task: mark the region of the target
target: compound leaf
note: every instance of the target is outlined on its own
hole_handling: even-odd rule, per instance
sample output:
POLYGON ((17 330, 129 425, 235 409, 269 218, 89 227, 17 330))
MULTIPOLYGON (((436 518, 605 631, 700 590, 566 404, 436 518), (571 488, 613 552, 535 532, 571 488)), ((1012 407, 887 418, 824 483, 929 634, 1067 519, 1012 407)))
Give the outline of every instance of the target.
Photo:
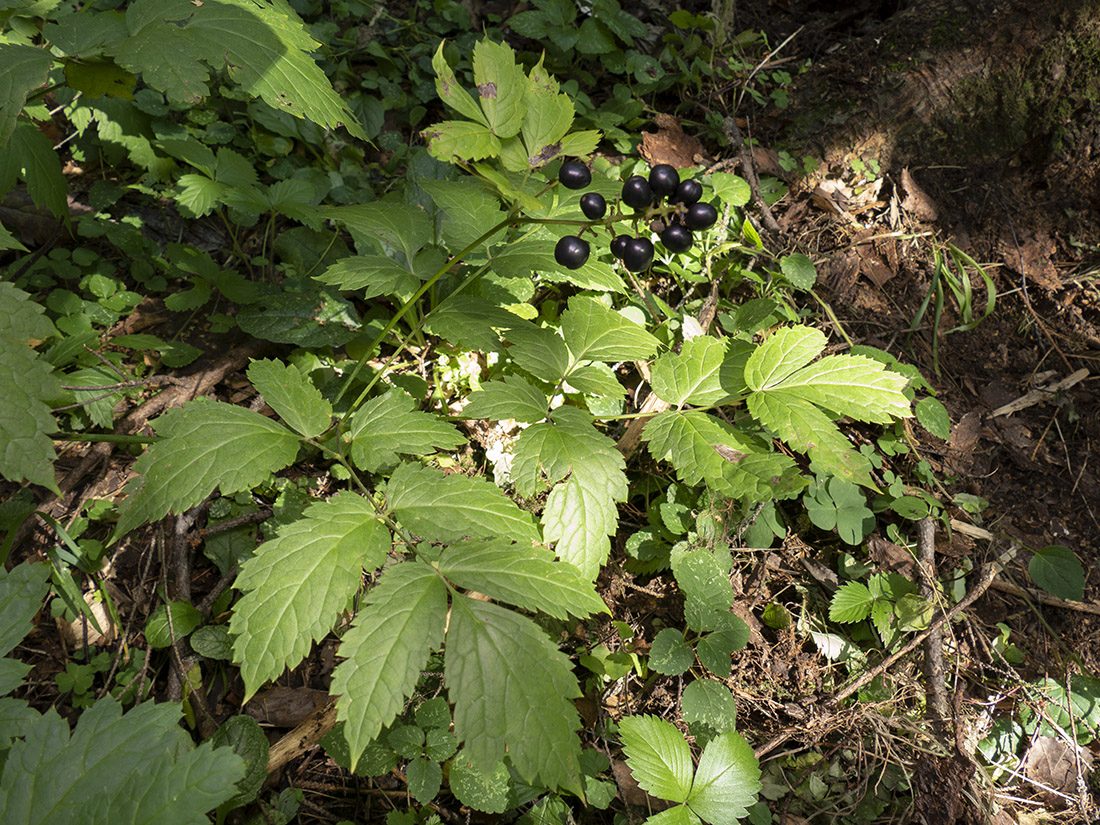
POLYGON ((855 581, 847 583, 838 589, 833 596, 830 606, 829 613, 830 620, 839 623, 850 623, 864 620, 869 616, 874 599, 866 585, 855 581))
POLYGON ((684 737, 672 724, 653 716, 638 715, 623 718, 619 723, 621 738, 628 765, 635 780, 642 789, 655 796, 675 802, 685 802, 692 788, 692 765, 690 751, 684 737))
POLYGON ((310 506, 302 518, 283 528, 278 537, 261 545, 242 565, 235 586, 245 594, 234 608, 229 628, 236 637, 233 650, 246 685, 246 701, 263 683, 296 666, 309 651, 312 641, 322 641, 359 587, 363 569, 372 570, 382 566, 390 549, 390 534, 379 520, 373 506, 361 496, 346 492, 310 506))
POLYGON ((399 390, 392 390, 367 402, 351 416, 344 441, 351 441, 351 456, 356 465, 370 472, 376 472, 397 462, 399 455, 428 455, 441 450, 449 450, 465 442, 465 438, 450 424, 441 420, 438 416, 415 409, 415 400, 399 390))
POLYGON ((538 542, 540 537, 530 515, 520 509, 490 482, 458 474, 445 475, 439 470, 402 463, 393 474, 387 487, 388 505, 407 528, 429 539, 447 542, 469 536, 477 538, 491 538, 499 536, 511 536, 521 543, 525 541, 538 542))
POLYGON ((299 439, 282 425, 244 407, 198 398, 158 418, 153 426, 162 440, 155 443, 135 462, 134 469, 141 477, 130 484, 130 497, 124 502, 113 539, 120 537, 140 524, 155 521, 171 511, 178 513, 196 505, 217 488, 225 495, 250 489, 264 481, 270 473, 283 469, 294 461, 299 447, 299 439))
POLYGON ((529 168, 536 168, 546 164, 561 153, 561 143, 573 122, 575 113, 573 104, 568 95, 561 93, 558 82, 544 69, 541 57, 538 64, 531 69, 527 81, 527 105, 522 128, 523 142, 527 151, 527 164, 529 168))
POLYGON ((581 695, 568 659, 553 645, 548 637, 531 619, 504 608, 465 597, 453 598, 445 655, 445 677, 454 709, 455 735, 466 744, 463 753, 482 773, 491 773, 507 752, 515 768, 525 780, 580 793, 579 739, 576 734, 580 720, 572 700, 581 695))
POLYGON ((712 825, 733 825, 747 814, 747 808, 755 802, 761 788, 759 763, 748 743, 736 731, 727 731, 709 742, 702 753, 686 803, 701 818, 712 825))
POLYGON ((564 376, 569 367, 569 351, 564 341, 555 331, 530 324, 522 325, 517 323, 505 334, 510 345, 508 352, 514 363, 537 378, 550 383, 556 383, 564 376))
POLYGON ((332 409, 331 405, 301 371, 294 365, 268 359, 253 361, 247 371, 247 375, 266 402, 290 427, 305 437, 313 437, 322 433, 330 424, 332 409))
POLYGON ((343 225, 350 233, 358 246, 365 248, 376 248, 380 242, 399 250, 408 262, 414 261, 418 251, 431 242, 434 232, 432 221, 423 209, 391 197, 364 204, 321 208, 322 215, 343 225))
POLYGON ((595 613, 606 612, 607 608, 588 581, 584 580, 571 565, 558 564, 549 550, 537 545, 522 547, 505 538, 485 541, 462 542, 451 546, 445 551, 439 564, 440 572, 458 586, 483 593, 494 599, 523 608, 535 609, 564 620, 569 614, 581 619, 595 613))
POLYGON ((524 94, 527 79, 515 62, 515 54, 509 46, 482 38, 474 45, 472 64, 479 102, 494 136, 504 139, 517 134, 522 127, 526 105, 524 94))
POLYGON ((337 695, 337 717, 345 723, 344 734, 352 755, 350 767, 353 771, 363 750, 396 716, 415 687, 430 652, 440 645, 447 616, 447 587, 433 568, 416 560, 399 564, 386 570, 378 583, 366 596, 365 603, 341 643, 339 654, 347 659, 334 670, 331 691, 337 695))
POLYGON ((469 119, 476 121, 488 127, 489 123, 480 107, 474 99, 459 83, 453 71, 445 59, 443 52, 445 43, 441 41, 432 60, 432 67, 436 74, 436 90, 442 102, 469 119))
POLYGON ((491 132, 488 126, 468 121, 443 121, 433 124, 430 128, 423 130, 421 134, 428 142, 428 152, 431 157, 444 162, 451 163, 456 159, 472 161, 499 155, 501 150, 500 140, 491 132))
POLYGON ((379 295, 410 294, 420 285, 418 276, 385 255, 371 254, 343 258, 315 277, 323 283, 335 286, 344 291, 358 291, 361 298, 371 298, 379 295))

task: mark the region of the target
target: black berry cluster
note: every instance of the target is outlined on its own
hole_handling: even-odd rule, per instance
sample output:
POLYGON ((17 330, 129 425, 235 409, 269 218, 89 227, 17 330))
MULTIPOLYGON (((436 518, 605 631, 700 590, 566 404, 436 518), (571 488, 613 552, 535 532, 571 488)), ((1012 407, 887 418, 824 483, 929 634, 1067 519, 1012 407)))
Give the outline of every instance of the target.
MULTIPOLYGON (((636 217, 652 219, 650 226, 658 235, 663 246, 671 253, 687 252, 694 243, 694 232, 708 229, 716 223, 718 215, 714 205, 700 202, 703 187, 695 180, 680 180, 678 171, 669 164, 658 164, 652 168, 648 179, 639 175, 630 176, 623 184, 619 199, 622 206, 634 211, 636 217)), ((610 251, 631 273, 649 269, 656 251, 648 238, 619 234, 610 243, 610 251)), ((590 244, 578 236, 570 235, 560 239, 555 248, 555 261, 569 269, 577 269, 584 265, 590 255, 590 244)), ((563 186, 572 190, 582 190, 591 184, 591 174, 586 166, 578 161, 567 161, 560 167, 558 179, 563 186)), ((607 213, 608 204, 603 196, 594 192, 585 192, 580 199, 581 212, 591 221, 602 220, 607 213)))

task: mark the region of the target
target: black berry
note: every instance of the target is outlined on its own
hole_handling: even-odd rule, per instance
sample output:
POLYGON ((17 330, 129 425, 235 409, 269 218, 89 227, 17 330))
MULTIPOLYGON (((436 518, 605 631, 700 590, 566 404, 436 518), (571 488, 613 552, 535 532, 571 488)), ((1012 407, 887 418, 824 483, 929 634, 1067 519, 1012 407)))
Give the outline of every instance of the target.
POLYGON ((588 242, 576 236, 568 235, 561 238, 555 246, 555 259, 557 263, 571 270, 578 269, 586 263, 590 253, 590 247, 588 242))
POLYGON ((633 175, 624 182, 621 193, 622 202, 636 210, 646 209, 653 201, 653 193, 649 183, 646 179, 638 175, 633 175))
POLYGON ((605 215, 607 206, 605 198, 601 194, 593 192, 589 192, 582 195, 580 199, 580 204, 581 210, 586 217, 591 220, 597 220, 601 218, 605 215))
POLYGON ((702 195, 703 190, 701 184, 694 180, 686 180, 679 183, 674 194, 671 199, 673 203, 678 203, 689 206, 699 201, 702 195))
POLYGON ((609 248, 613 255, 618 259, 622 259, 628 244, 632 240, 631 236, 623 234, 615 237, 611 242, 609 248))
POLYGON ((716 208, 708 203, 695 203, 689 207, 683 221, 684 225, 690 229, 697 230, 704 230, 709 228, 716 223, 718 217, 716 208))
POLYGON ((654 255, 654 245, 646 238, 631 238, 627 243, 622 259, 628 271, 639 272, 647 269, 652 262, 654 255))
POLYGON ((693 235, 691 231, 679 223, 672 223, 659 235, 662 243, 667 250, 674 253, 680 253, 685 252, 690 249, 693 243, 693 235))
POLYGON ((561 184, 567 188, 573 190, 578 190, 587 187, 591 182, 591 174, 586 166, 578 161, 567 161, 560 167, 558 179, 561 184))
POLYGON ((671 196, 675 193, 680 182, 677 170, 669 164, 658 164, 652 168, 649 177, 649 182, 652 192, 659 197, 671 196))

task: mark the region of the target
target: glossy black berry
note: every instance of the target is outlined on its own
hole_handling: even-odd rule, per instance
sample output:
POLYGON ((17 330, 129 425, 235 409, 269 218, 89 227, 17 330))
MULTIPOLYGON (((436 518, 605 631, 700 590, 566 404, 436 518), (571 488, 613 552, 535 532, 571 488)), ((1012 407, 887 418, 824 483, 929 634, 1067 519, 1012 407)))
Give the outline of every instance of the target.
POLYGON ((638 175, 633 175, 624 182, 621 193, 621 198, 624 204, 636 210, 641 210, 647 208, 653 200, 653 193, 649 183, 646 179, 638 175))
POLYGON ((691 230, 686 228, 681 223, 672 223, 659 235, 662 243, 667 250, 674 253, 679 253, 686 252, 693 244, 693 235, 691 230))
POLYGON ((623 234, 615 237, 611 242, 609 246, 611 252, 616 259, 622 259, 628 244, 633 238, 628 235, 623 234))
POLYGON ((652 262, 654 255, 654 245, 646 238, 630 238, 627 244, 621 259, 629 272, 638 272, 646 270, 652 262))
POLYGON ((567 161, 560 167, 558 179, 561 184, 567 188, 573 190, 578 190, 587 187, 591 182, 591 174, 586 166, 578 161, 567 161))
POLYGON ((593 192, 589 192, 582 195, 580 199, 580 204, 581 210, 586 217, 591 220, 597 220, 605 216, 607 204, 605 199, 601 194, 593 192))
POLYGON ((676 191, 680 181, 678 172, 674 167, 668 164, 658 164, 652 168, 649 177, 649 183, 653 194, 659 197, 665 197, 673 195, 676 191))
POLYGON ((586 263, 590 253, 590 247, 588 242, 576 236, 569 235, 561 238, 555 246, 555 259, 557 263, 571 270, 578 269, 586 263))
POLYGON ((708 229, 716 223, 718 217, 716 208, 708 203, 696 203, 690 206, 683 220, 684 225, 690 229, 697 230, 701 230, 708 229))
POLYGON ((694 180, 686 180, 679 183, 674 194, 671 199, 673 203, 678 203, 689 206, 699 201, 702 195, 703 190, 701 184, 694 180))

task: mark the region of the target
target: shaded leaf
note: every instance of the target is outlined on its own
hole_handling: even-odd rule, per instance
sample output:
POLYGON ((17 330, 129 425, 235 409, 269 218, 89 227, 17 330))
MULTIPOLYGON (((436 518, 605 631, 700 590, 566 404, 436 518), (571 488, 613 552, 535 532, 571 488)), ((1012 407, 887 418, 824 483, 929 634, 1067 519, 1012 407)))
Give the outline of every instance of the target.
POLYGON ((293 429, 305 437, 313 437, 322 433, 329 425, 332 413, 332 406, 301 371, 294 365, 268 359, 252 362, 247 371, 247 375, 257 389, 264 397, 264 401, 293 429))

